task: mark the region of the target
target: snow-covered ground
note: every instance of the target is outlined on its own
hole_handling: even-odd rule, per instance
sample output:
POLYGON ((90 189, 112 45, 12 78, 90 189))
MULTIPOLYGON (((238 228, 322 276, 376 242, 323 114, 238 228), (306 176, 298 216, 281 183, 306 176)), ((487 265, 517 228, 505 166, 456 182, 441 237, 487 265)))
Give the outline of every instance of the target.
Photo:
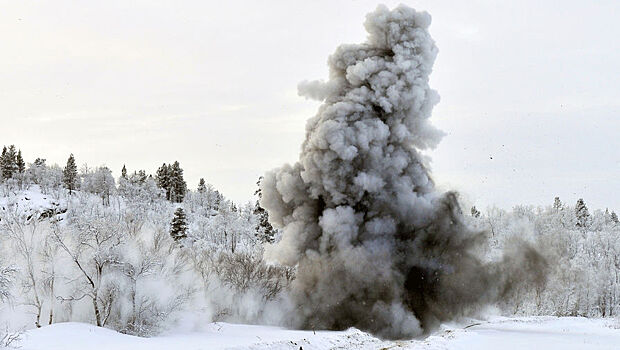
POLYGON ((37 218, 49 217, 53 215, 62 215, 66 210, 66 204, 63 200, 57 199, 51 194, 44 194, 38 185, 31 185, 29 189, 23 190, 17 190, 13 192, 5 193, 0 193, 0 210, 4 211, 8 211, 13 214, 19 215, 23 215, 28 218, 37 218))
POLYGON ((142 338, 121 334, 111 330, 80 323, 62 323, 26 332, 17 346, 24 350, 83 350, 116 349, 142 350, 177 349, 189 350, 208 349, 373 349, 431 349, 435 350, 476 349, 540 349, 545 350, 560 349, 564 350, 579 349, 620 349, 620 331, 617 327, 618 323, 610 319, 560 318, 549 317, 532 317, 528 318, 496 318, 489 321, 476 322, 473 326, 445 326, 433 335, 424 339, 401 341, 382 341, 356 329, 339 332, 321 331, 317 332, 289 330, 273 327, 217 323, 209 324, 203 332, 177 333, 151 338, 142 338))

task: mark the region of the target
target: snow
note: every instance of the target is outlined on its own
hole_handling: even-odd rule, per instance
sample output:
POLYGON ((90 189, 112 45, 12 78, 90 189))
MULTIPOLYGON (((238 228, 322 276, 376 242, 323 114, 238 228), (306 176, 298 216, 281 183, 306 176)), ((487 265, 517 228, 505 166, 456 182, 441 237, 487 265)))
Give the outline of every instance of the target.
MULTIPOLYGON (((329 348, 331 344, 338 343, 338 338, 345 337, 350 333, 363 333, 356 330, 340 332, 319 331, 321 332, 288 330, 276 327, 219 323, 209 324, 204 331, 171 334, 149 338, 143 338, 122 334, 112 330, 98 327, 88 324, 70 322, 56 324, 42 328, 30 330, 25 333, 18 345, 22 350, 33 350, 44 349, 49 350, 118 349, 144 350, 174 349, 182 345, 184 350, 205 349, 229 349, 233 348, 246 349, 290 349, 309 344, 319 348, 329 348)), ((372 338, 371 336, 364 333, 365 337, 372 338)))
POLYGON ((4 195, 0 196, 0 209, 4 211, 8 210, 11 212, 28 217, 33 216, 37 218, 45 212, 62 217, 62 213, 66 210, 66 203, 62 200, 53 198, 56 196, 49 194, 44 194, 38 185, 31 185, 28 189, 18 190, 8 195, 4 195))
POLYGON ((534 346, 547 350, 554 349, 570 350, 575 349, 620 349, 620 330, 613 327, 615 321, 608 319, 592 319, 567 317, 563 318, 547 317, 537 317, 535 318, 505 319, 497 319, 492 322, 483 324, 469 328, 451 342, 449 349, 528 349, 534 346))
POLYGON ((112 330, 81 323, 61 323, 25 332, 17 346, 24 350, 75 350, 124 349, 139 350, 180 349, 187 350, 210 349, 324 349, 423 349, 430 350, 501 349, 505 350, 538 348, 546 350, 559 349, 565 350, 620 349, 620 330, 617 322, 611 319, 592 319, 568 317, 530 317, 526 318, 495 318, 488 321, 478 321, 467 327, 463 325, 445 325, 436 333, 426 338, 403 341, 383 341, 361 331, 354 329, 339 332, 331 331, 309 331, 289 330, 275 327, 219 323, 208 324, 202 331, 178 332, 151 338, 142 338, 121 334, 112 330))

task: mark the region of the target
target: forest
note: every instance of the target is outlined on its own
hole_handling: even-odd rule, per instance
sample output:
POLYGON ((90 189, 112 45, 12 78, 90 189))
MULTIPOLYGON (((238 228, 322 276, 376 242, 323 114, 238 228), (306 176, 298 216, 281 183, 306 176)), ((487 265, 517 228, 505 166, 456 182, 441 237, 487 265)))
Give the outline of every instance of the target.
MULTIPOLYGON (((255 192, 256 202, 234 203, 202 179, 194 190, 186 185, 180 163, 164 164, 152 175, 143 170, 130 171, 124 166, 117 177, 106 166, 78 168, 72 154, 64 166, 49 165, 41 157, 27 164, 15 146, 5 147, 0 158, 1 185, 0 212, 0 319, 9 329, 27 329, 67 321, 85 322, 133 335, 152 336, 180 321, 204 322, 221 321, 286 325, 287 316, 277 310, 287 302, 286 290, 295 277, 295 268, 266 261, 263 254, 265 247, 280 239, 279 231, 270 225, 267 212, 259 205, 260 189, 255 192)), ((483 233, 487 242, 482 255, 491 262, 516 240, 530 242, 543 253, 547 265, 546 282, 533 288, 525 284, 513 291, 496 306, 502 315, 542 315, 599 317, 616 316, 620 307, 620 223, 614 210, 590 210, 582 199, 573 205, 556 198, 547 207, 516 206, 509 211, 493 207, 482 211, 471 205, 464 216, 468 225, 483 233)), ((513 264, 529 264, 523 260, 515 260, 513 264)))

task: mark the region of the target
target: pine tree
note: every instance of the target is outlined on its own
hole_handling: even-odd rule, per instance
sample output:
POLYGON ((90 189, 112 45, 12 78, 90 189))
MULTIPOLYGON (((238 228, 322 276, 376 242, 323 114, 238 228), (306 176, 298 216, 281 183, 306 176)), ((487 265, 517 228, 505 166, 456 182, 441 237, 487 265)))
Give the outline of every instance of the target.
POLYGON ((183 177, 183 172, 178 161, 176 161, 172 164, 167 165, 165 163, 158 169, 156 174, 158 186, 166 191, 166 199, 176 203, 179 203, 183 201, 187 189, 187 185, 183 177))
MULTIPOLYGON (((134 173, 132 177, 136 179, 135 182, 142 184, 146 182, 147 178, 146 171, 144 170, 139 170, 138 172, 134 171, 134 173)), ((151 175, 147 176, 150 177, 151 177, 151 175)))
POLYGON ((555 197, 553 207, 556 211, 558 211, 562 209, 562 202, 561 202, 559 197, 555 197))
POLYGON ((165 190, 166 194, 166 199, 170 201, 170 182, 171 184, 170 175, 170 171, 169 166, 164 163, 163 163, 161 167, 157 169, 156 175, 156 179, 157 185, 161 188, 165 190))
POLYGON ((70 154, 65 168, 63 172, 63 181, 67 189, 69 189, 70 196, 75 188, 76 190, 78 177, 77 168, 73 154, 70 154))
POLYGON ((124 164, 121 171, 121 176, 123 179, 127 179, 127 170, 125 164, 124 164))
POLYGON ((25 163, 22 156, 21 150, 19 150, 17 154, 16 161, 17 169, 19 173, 24 173, 25 171, 25 163))
POLYGON ((6 146, 4 146, 0 158, 0 172, 3 180, 7 180, 10 176, 10 171, 8 170, 9 168, 6 163, 7 163, 7 150, 6 146))
POLYGON ((263 243, 273 243, 275 240, 275 235, 276 231, 269 222, 269 218, 268 214, 266 210, 260 206, 260 200, 262 197, 262 192, 260 186, 263 177, 260 177, 257 182, 258 188, 255 193, 258 197, 253 212, 258 218, 258 222, 255 229, 258 240, 263 243))
POLYGON ((34 165, 37 167, 45 167, 46 165, 46 159, 40 158, 36 158, 34 162, 34 165))
POLYGON ((616 224, 618 224, 620 222, 617 214, 613 211, 611 213, 611 221, 616 224))
POLYGON ((590 215, 588 210, 583 199, 579 198, 577 202, 575 208, 575 213, 577 220, 576 226, 581 228, 583 229, 587 228, 588 225, 590 220, 590 215))
MULTIPOLYGON (((148 180, 147 179, 146 171, 144 170, 139 170, 138 173, 139 179, 141 183, 143 183, 148 180)), ((152 178, 152 175, 149 175, 148 178, 152 178)))
POLYGON ((223 195, 216 190, 214 196, 213 209, 217 211, 218 210, 220 209, 220 205, 223 199, 223 195))
POLYGON ((474 206, 472 206, 471 211, 471 213, 472 217, 477 218, 479 218, 481 214, 481 212, 474 206))
POLYGON ((0 157, 0 169, 2 174, 2 178, 5 180, 10 179, 18 170, 16 153, 15 146, 11 145, 8 149, 5 146, 3 149, 2 154, 0 157))
POLYGON ((16 173, 17 173, 18 169, 17 160, 17 151, 15 146, 14 145, 10 145, 8 149, 7 156, 9 163, 10 168, 11 176, 16 173))
POLYGON ((186 216, 183 209, 179 206, 174 213, 173 220, 172 218, 171 224, 170 235, 176 242, 187 237, 187 227, 186 216))
POLYGON ((198 192, 201 193, 205 193, 206 191, 206 184, 204 178, 200 178, 199 183, 197 189, 198 192))
POLYGON ((169 167, 170 185, 170 197, 169 199, 173 202, 178 203, 182 202, 185 196, 186 191, 187 187, 186 183, 183 177, 183 172, 178 161, 176 161, 169 167))

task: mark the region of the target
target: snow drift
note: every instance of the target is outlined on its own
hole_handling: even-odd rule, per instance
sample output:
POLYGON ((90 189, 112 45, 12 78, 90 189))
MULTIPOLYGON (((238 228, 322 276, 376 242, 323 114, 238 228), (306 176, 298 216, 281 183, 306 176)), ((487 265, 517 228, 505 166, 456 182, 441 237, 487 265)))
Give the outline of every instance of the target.
POLYGON ((454 192, 443 193, 437 190, 430 175, 426 158, 419 152, 437 145, 443 134, 427 121, 440 96, 429 87, 429 77, 438 50, 428 32, 431 16, 402 5, 392 10, 381 6, 367 16, 365 24, 368 35, 366 43, 341 45, 329 59, 330 76, 328 81, 303 82, 299 86, 300 94, 323 102, 316 116, 308 121, 299 161, 268 173, 263 180, 261 205, 268 210, 271 223, 283 231, 282 240, 265 251, 267 258, 298 268, 290 296, 295 307, 290 312, 292 325, 310 329, 343 329, 353 326, 383 337, 400 338, 420 335, 443 321, 468 313, 508 295, 516 284, 544 282, 544 260, 537 251, 523 243, 516 244, 501 261, 485 262, 476 253, 478 247, 486 242, 484 233, 472 231, 465 223, 454 192))

